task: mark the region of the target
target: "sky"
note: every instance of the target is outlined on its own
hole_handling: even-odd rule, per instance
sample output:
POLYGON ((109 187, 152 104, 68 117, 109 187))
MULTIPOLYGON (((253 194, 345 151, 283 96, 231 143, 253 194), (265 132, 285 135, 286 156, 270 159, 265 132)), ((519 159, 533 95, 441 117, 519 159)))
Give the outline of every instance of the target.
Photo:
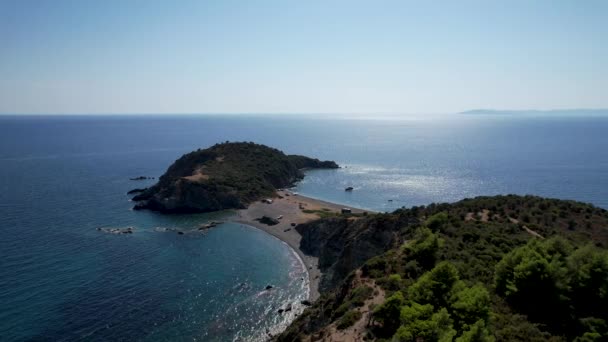
POLYGON ((608 108, 608 1, 599 0, 505 1, 356 1, 304 1, 100 0, 0 0, 0 113, 13 114, 192 113, 449 113, 478 108, 525 109, 608 108))

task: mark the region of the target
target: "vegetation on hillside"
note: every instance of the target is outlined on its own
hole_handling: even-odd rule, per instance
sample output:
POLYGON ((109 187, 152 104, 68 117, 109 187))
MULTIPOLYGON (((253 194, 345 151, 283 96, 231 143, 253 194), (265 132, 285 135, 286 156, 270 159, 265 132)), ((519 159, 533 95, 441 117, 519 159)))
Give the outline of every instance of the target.
POLYGON ((304 176, 301 169, 306 168, 338 168, 337 164, 331 161, 322 161, 298 155, 289 156, 276 149, 259 144, 243 142, 232 143, 226 142, 185 154, 171 165, 156 185, 133 198, 140 203, 135 207, 139 209, 149 209, 170 212, 201 212, 243 207, 252 202, 267 196, 273 196, 277 188, 290 186, 304 176))
POLYGON ((358 274, 377 285, 382 291, 385 299, 369 312, 351 313, 358 308, 350 303, 353 292, 357 291, 354 271, 332 290, 328 291, 277 339, 281 341, 296 341, 309 337, 314 340, 330 336, 337 326, 358 319, 365 320, 365 332, 359 332, 368 340, 392 341, 604 341, 608 333, 608 211, 587 204, 528 196, 510 196, 471 198, 454 204, 433 205, 398 210, 391 214, 381 214, 359 219, 356 229, 361 226, 376 227, 381 224, 396 236, 391 247, 361 265, 358 274))

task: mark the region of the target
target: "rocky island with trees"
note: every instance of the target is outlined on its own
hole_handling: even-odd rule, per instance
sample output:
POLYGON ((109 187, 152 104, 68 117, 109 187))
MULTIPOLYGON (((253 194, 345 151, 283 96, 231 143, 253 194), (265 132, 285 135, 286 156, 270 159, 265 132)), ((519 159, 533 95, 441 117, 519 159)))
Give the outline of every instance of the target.
POLYGON ((133 209, 146 209, 168 213, 184 213, 207 212, 229 209, 242 209, 252 202, 267 197, 273 197, 277 189, 291 186, 304 177, 303 169, 316 168, 339 168, 334 161, 324 161, 299 155, 287 155, 274 148, 249 142, 225 142, 206 149, 201 149, 184 155, 173 163, 155 185, 147 189, 137 189, 140 193, 132 198, 137 203, 133 209))

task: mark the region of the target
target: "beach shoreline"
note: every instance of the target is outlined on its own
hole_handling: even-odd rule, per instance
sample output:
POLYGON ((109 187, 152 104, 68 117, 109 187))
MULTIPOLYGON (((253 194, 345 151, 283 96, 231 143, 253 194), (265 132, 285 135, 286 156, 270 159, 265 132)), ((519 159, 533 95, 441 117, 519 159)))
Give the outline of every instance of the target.
POLYGON ((304 253, 300 248, 301 235, 295 228, 294 224, 298 225, 312 221, 320 218, 323 212, 332 213, 340 213, 343 208, 349 208, 354 213, 361 213, 370 211, 353 208, 343 205, 303 196, 288 190, 279 190, 276 197, 270 198, 271 202, 265 200, 251 203, 248 208, 238 210, 230 220, 234 222, 254 227, 274 236, 288 245, 295 251, 303 263, 308 275, 309 293, 309 301, 313 302, 320 297, 319 284, 322 274, 318 266, 318 258, 304 253), (264 216, 275 219, 279 222, 274 225, 268 225, 255 220, 264 216))

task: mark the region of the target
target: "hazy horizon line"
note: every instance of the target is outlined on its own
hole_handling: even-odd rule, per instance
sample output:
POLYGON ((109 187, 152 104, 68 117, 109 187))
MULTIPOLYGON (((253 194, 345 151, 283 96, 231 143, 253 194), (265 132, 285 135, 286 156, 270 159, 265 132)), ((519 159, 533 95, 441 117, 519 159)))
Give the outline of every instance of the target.
POLYGON ((4 112, 0 112, 0 116, 98 116, 131 116, 152 115, 156 116, 167 115, 181 115, 185 116, 196 115, 351 115, 355 116, 370 115, 404 116, 423 115, 451 115, 455 114, 492 113, 541 113, 564 112, 608 112, 608 108, 599 108, 562 108, 540 109, 506 109, 484 108, 478 108, 448 112, 277 112, 179 112, 100 112, 88 113, 84 112, 80 113, 73 112, 59 113, 40 113, 24 112, 18 113, 4 112))

